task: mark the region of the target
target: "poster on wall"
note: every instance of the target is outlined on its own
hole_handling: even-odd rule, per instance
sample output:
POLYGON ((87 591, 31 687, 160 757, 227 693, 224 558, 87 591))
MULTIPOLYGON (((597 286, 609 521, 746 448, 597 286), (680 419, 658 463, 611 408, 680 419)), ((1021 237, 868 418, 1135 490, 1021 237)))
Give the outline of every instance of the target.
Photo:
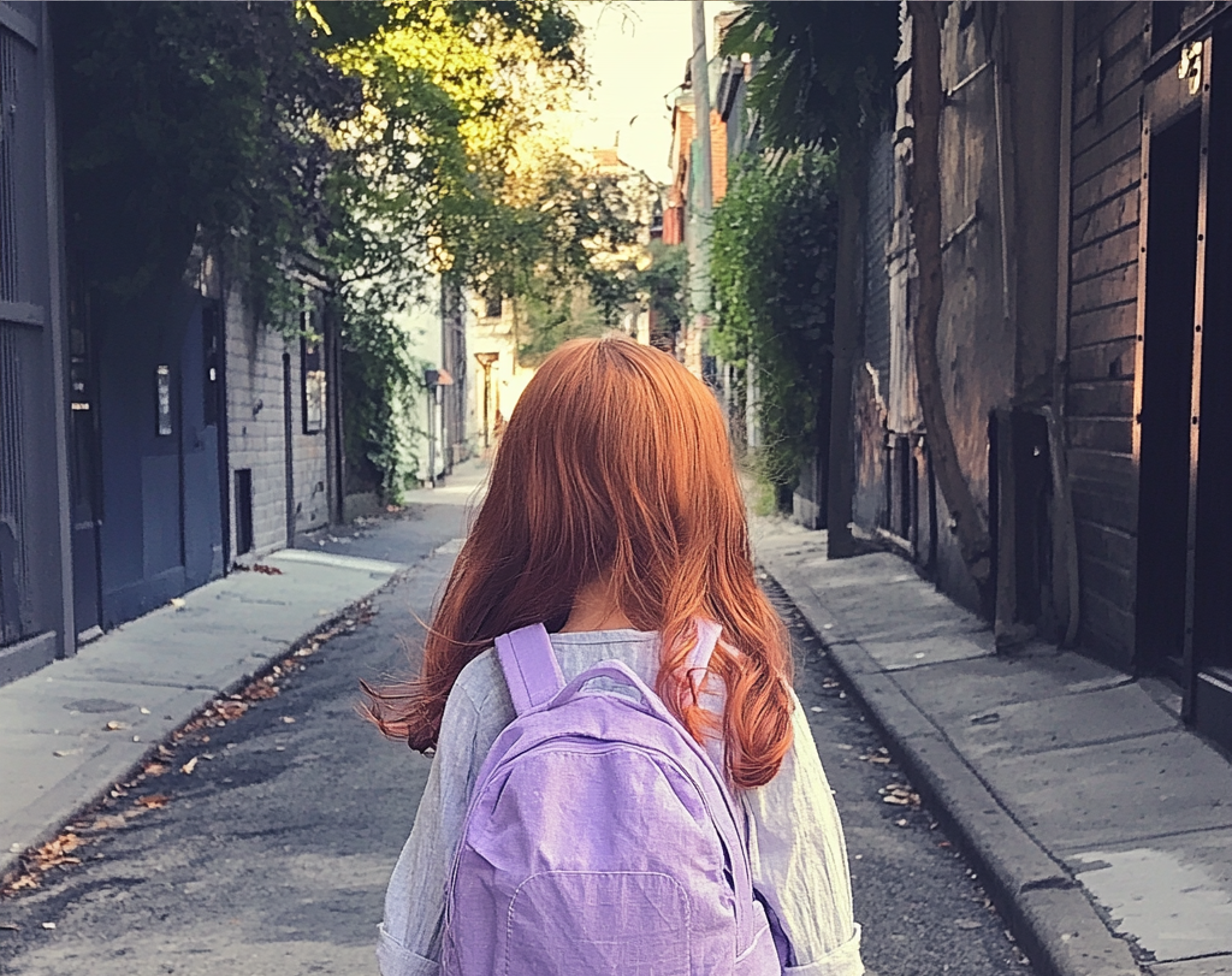
POLYGON ((173 432, 172 421, 171 378, 169 365, 157 365, 156 370, 157 433, 158 436, 171 436, 173 432))

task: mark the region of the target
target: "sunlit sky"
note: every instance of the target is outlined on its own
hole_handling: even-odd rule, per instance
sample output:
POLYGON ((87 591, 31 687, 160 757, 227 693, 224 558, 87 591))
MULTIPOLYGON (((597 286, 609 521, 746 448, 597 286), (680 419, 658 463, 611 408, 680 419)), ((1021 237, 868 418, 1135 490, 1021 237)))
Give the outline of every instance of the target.
MULTIPOLYGON (((618 137, 621 159, 658 181, 670 182, 671 172, 669 168, 671 101, 684 78, 686 63, 692 51, 690 0, 645 0, 623 3, 606 3, 599 0, 581 0, 572 4, 586 30, 586 55, 594 85, 590 97, 578 100, 571 142, 580 148, 611 147, 618 137)), ((713 54, 713 18, 718 12, 736 7, 736 3, 705 0, 708 43, 713 54)))

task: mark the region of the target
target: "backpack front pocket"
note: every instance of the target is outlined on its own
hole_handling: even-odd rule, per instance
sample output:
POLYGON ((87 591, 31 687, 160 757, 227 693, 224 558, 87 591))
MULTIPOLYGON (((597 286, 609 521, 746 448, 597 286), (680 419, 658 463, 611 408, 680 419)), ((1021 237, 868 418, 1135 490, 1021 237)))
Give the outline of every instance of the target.
POLYGON ((510 901, 505 946, 504 976, 541 976, 584 973, 593 976, 690 976, 690 903, 686 891, 672 876, 655 872, 597 872, 553 871, 536 874, 520 884, 510 901))

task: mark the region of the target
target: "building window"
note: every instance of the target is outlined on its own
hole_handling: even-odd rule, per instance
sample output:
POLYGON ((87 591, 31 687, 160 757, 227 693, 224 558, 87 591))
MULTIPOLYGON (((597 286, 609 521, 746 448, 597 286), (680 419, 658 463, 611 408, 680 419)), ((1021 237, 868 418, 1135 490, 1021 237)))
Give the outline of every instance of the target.
POLYGON ((303 433, 314 434, 324 430, 326 411, 325 407, 326 383, 321 339, 317 331, 317 313, 314 308, 302 312, 300 354, 303 433))
POLYGON ((503 303, 501 294, 498 291, 485 296, 485 317, 492 318, 500 318, 502 314, 503 303))

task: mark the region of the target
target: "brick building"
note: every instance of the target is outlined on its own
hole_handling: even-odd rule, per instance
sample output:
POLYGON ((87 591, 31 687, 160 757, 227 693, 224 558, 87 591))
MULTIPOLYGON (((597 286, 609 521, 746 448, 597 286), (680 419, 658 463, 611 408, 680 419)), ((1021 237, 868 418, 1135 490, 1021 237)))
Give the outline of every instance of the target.
POLYGON ((947 5, 942 18, 941 212, 944 297, 938 332, 943 396, 962 471, 991 539, 993 577, 981 594, 961 558, 951 514, 934 478, 930 439, 920 412, 912 347, 917 286, 906 189, 913 157, 909 103, 911 22, 905 22, 895 131, 904 136, 885 147, 870 169, 864 276, 865 354, 856 379, 857 473, 854 522, 900 549, 948 593, 993 620, 1000 645, 1009 650, 1037 637, 1071 643, 1133 674, 1159 674, 1174 681, 1186 716, 1215 739, 1232 746, 1232 641, 1223 563, 1232 534, 1232 405, 1224 402, 1232 360, 1232 279, 1225 273, 1232 250, 1232 73, 1222 69, 1232 47, 1232 7, 1225 3, 980 4, 964 0, 947 5))

